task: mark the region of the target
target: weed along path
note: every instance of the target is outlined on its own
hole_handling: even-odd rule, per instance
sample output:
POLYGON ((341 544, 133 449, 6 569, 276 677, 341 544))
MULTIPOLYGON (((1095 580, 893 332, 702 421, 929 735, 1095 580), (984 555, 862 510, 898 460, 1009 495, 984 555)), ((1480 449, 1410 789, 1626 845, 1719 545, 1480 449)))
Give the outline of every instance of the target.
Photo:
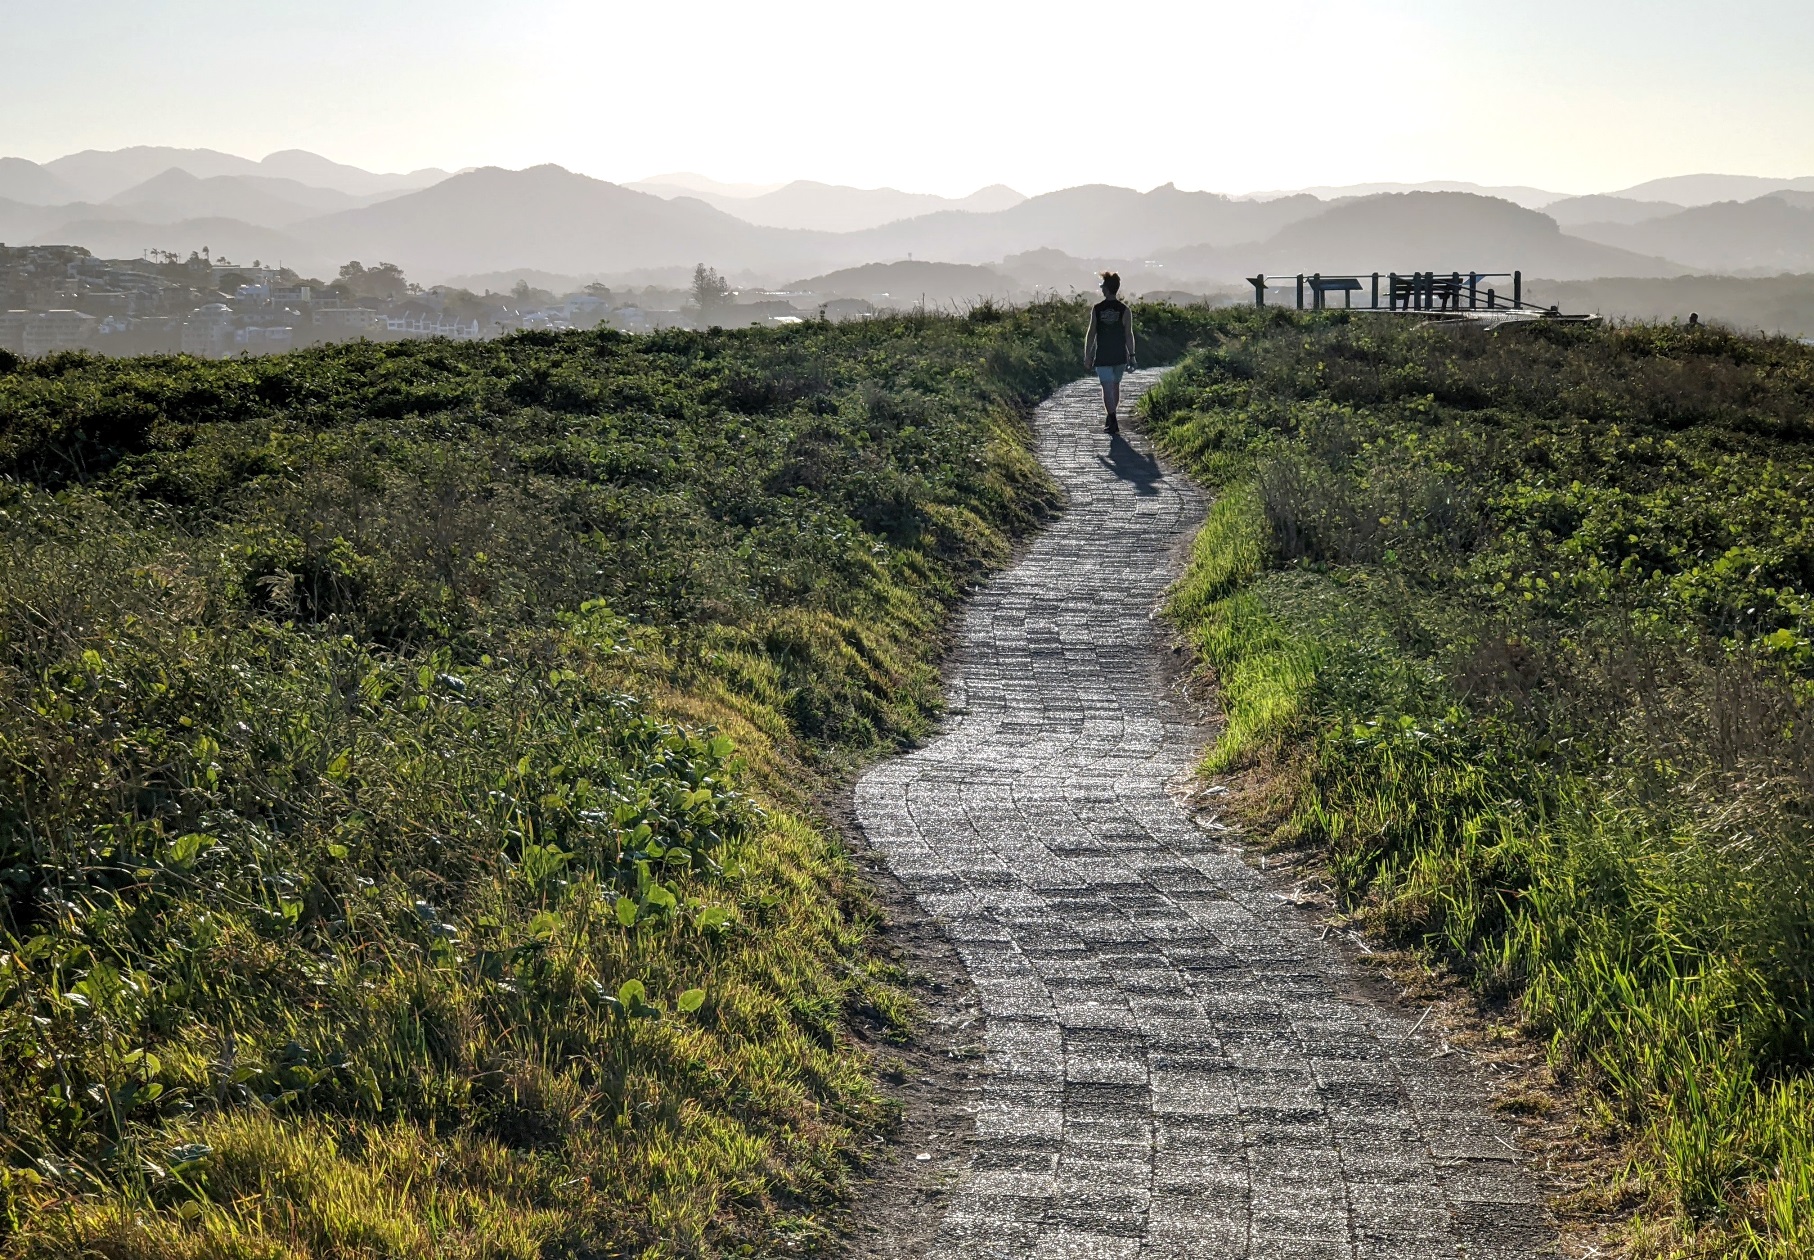
MULTIPOLYGON (((1100 395, 1092 381, 1063 388, 1037 414, 1040 456, 1068 494, 1068 508, 1019 565, 981 592, 969 608, 950 681, 951 721, 936 743, 873 769, 856 788, 857 815, 869 841, 949 936, 975 980, 986 1022, 984 1077, 972 1143, 927 1256, 936 1260, 1188 1260, 1235 1257, 1444 1259, 1543 1255, 1550 1243, 1536 1189, 1520 1169, 1512 1130, 1485 1110, 1485 1089, 1456 1054, 1441 1059, 1416 1020, 1356 976, 1310 916, 1278 896, 1227 840, 1197 826, 1167 791, 1187 777, 1207 734, 1165 681, 1156 606, 1205 507, 1199 490, 1157 465, 1140 436, 1114 442, 1100 433, 1100 395)), ((1131 397, 1158 375, 1139 373, 1131 397)))

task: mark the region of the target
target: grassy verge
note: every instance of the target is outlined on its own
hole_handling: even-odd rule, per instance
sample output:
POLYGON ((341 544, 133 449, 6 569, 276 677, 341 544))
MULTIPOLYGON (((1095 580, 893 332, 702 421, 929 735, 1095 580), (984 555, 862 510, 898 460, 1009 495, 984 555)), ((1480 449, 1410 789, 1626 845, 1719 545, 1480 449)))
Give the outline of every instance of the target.
MULTIPOLYGON (((811 1246, 853 1172, 852 1150, 889 1120, 852 1024, 888 1029, 909 1015, 904 994, 864 949, 872 907, 837 844, 801 821, 815 784, 866 751, 914 739, 935 712, 940 631, 952 603, 1052 507, 1051 489, 1028 452, 1025 408, 1076 370, 1082 308, 1058 304, 1023 311, 710 334, 520 336, 501 343, 356 345, 251 361, 53 359, 0 367, 0 1247, 14 1256, 220 1257, 772 1254, 811 1246)), ((1188 316, 1154 312, 1157 339, 1188 333, 1188 316)))
POLYGON ((1814 347, 1654 326, 1596 330, 1526 325, 1491 334, 1429 330, 1405 322, 1231 311, 1214 348, 1196 353, 1142 404, 1168 451, 1222 490, 1172 607, 1218 675, 1230 723, 1209 767, 1270 766, 1281 838, 1322 848, 1345 900, 1385 936, 1429 950, 1491 998, 1512 997, 1631 1155, 1609 1186, 1639 1253, 1797 1257, 1814 1251, 1814 863, 1808 802, 1814 795, 1814 422, 1814 347))

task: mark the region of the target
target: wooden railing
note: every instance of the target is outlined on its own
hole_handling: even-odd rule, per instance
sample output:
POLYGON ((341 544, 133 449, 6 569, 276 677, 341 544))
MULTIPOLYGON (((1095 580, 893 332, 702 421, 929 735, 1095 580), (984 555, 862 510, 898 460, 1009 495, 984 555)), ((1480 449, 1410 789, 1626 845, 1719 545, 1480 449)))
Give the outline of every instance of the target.
POLYGON ((1522 300, 1522 271, 1506 273, 1442 273, 1415 271, 1411 273, 1373 273, 1369 276, 1306 274, 1291 276, 1258 275, 1247 279, 1255 288, 1256 306, 1265 307, 1268 287, 1289 288, 1295 281, 1296 309, 1327 309, 1331 293, 1342 293, 1344 308, 1354 307, 1354 295, 1368 289, 1371 295, 1366 309, 1397 311, 1532 310, 1548 313, 1554 308, 1528 307, 1522 300), (1509 298, 1488 282, 1510 280, 1509 298), (1383 278, 1385 305, 1381 305, 1383 278))

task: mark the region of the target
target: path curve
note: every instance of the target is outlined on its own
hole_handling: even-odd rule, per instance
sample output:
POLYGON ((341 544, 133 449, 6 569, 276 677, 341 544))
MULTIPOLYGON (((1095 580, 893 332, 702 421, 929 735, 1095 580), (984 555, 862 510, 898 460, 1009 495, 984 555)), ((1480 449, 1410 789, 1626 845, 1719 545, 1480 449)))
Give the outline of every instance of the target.
MULTIPOLYGON (((961 1170, 929 1260, 1194 1260, 1215 1257, 1370 1258, 1527 1257, 1550 1245, 1535 1189, 1517 1166, 1513 1131, 1486 1112, 1484 1086, 1451 1058, 1437 1063, 1411 1016, 1369 991, 1305 913, 1281 900, 1231 845, 1195 825, 1167 792, 1187 777, 1207 735, 1163 681, 1163 635, 1152 614, 1206 505, 1199 490, 1157 464, 1142 436, 1104 437, 1094 381, 1064 387, 1036 413, 1039 456, 1064 489, 1069 506, 1020 564, 994 581, 969 605, 949 684, 950 722, 935 743, 872 769, 856 787, 857 816, 871 844, 951 938, 975 980, 986 1022, 984 1081, 968 1167, 961 1170)), ((1128 378, 1130 400, 1158 378, 1145 371, 1128 378)))

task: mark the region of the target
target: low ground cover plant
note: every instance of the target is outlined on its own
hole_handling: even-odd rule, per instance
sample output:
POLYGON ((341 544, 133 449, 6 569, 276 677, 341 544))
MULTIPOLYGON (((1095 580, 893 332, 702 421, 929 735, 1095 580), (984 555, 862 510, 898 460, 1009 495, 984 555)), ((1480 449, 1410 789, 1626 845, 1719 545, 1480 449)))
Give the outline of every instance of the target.
POLYGON ((1142 404, 1159 442, 1221 490, 1172 609, 1218 675, 1229 724, 1207 768, 1259 767, 1280 841, 1322 846, 1344 899, 1382 933, 1427 950, 1466 974, 1487 998, 1513 998, 1632 1153, 1610 1188, 1643 1251, 1790 1257, 1814 1251, 1814 729, 1814 346, 1683 327, 1436 329, 1398 320, 1233 311, 1221 317, 1219 345, 1196 352, 1142 404))
MULTIPOLYGON (((946 611, 1055 501, 1027 446, 1026 408, 1078 368, 1082 307, 1055 303, 1027 310, 714 333, 521 335, 498 343, 350 345, 252 361, 46 359, 0 369, 0 1248, 17 1256, 453 1256, 765 1254, 810 1246, 886 1113, 851 1022, 898 1028, 910 1004, 867 947, 873 908, 836 843, 801 820, 813 785, 855 757, 923 734, 937 704, 936 658, 946 611)), ((1191 316, 1154 312, 1154 355, 1188 334, 1191 316)))

